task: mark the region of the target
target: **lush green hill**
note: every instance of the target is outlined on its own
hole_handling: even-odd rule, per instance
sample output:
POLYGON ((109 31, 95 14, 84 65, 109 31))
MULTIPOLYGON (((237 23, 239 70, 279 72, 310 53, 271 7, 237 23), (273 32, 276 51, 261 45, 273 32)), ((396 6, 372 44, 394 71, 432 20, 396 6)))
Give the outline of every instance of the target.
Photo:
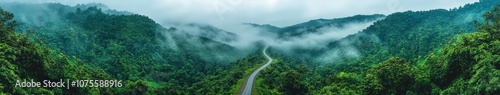
MULTIPOLYGON (((494 4, 498 3, 498 1, 492 0, 485 0, 485 1, 468 4, 464 6, 447 10, 443 9, 437 9, 425 11, 410 11, 393 13, 378 21, 358 33, 346 37, 341 39, 328 42, 324 46, 320 45, 316 47, 328 47, 326 48, 316 48, 312 49, 308 48, 296 48, 278 53, 278 55, 283 55, 284 58, 291 57, 296 59, 300 59, 301 63, 307 63, 314 67, 317 65, 325 65, 322 63, 361 63, 357 65, 364 65, 364 69, 371 64, 378 63, 392 56, 399 56, 410 60, 411 61, 416 61, 420 57, 434 51, 443 44, 456 35, 462 33, 469 33, 476 30, 475 23, 483 21, 482 14, 491 9, 494 4)), ((296 33, 296 34, 304 35, 311 32, 318 31, 313 29, 296 33)), ((295 27, 298 27, 305 24, 317 22, 323 20, 312 20, 309 22, 299 24, 295 27)), ((327 27, 328 24, 321 25, 319 24, 309 24, 312 25, 320 25, 317 27, 327 27)), ((363 16, 366 17, 376 17, 381 15, 373 15, 371 16, 363 16)), ((294 30, 292 29, 288 31, 297 31, 301 29, 294 30)), ((349 18, 359 17, 358 15, 353 17, 346 17, 349 18)), ((334 66, 337 69, 344 69, 342 68, 338 68, 334 66)), ((348 70, 355 70, 353 69, 345 69, 348 70)), ((338 20, 344 20, 340 19, 335 19, 338 20)))
MULTIPOLYGON (((310 93, 317 94, 414 94, 447 93, 453 92, 464 93, 496 93, 495 87, 487 87, 484 81, 476 84, 477 78, 471 78, 475 72, 471 63, 478 62, 473 60, 483 60, 473 55, 462 55, 467 53, 458 54, 451 58, 443 58, 439 60, 460 60, 452 62, 438 61, 428 62, 433 52, 443 52, 447 45, 442 45, 449 42, 456 43, 455 36, 460 37, 469 33, 476 33, 473 31, 481 31, 477 26, 484 21, 483 14, 492 9, 499 2, 494 0, 485 0, 472 4, 468 4, 463 7, 447 10, 442 9, 416 12, 411 11, 395 13, 387 16, 385 19, 378 21, 366 29, 361 32, 333 42, 328 45, 329 49, 317 50, 296 50, 306 54, 317 56, 311 58, 324 58, 329 59, 331 64, 326 64, 310 58, 298 55, 282 55, 285 66, 271 67, 270 71, 264 70, 265 74, 271 74, 261 80, 285 78, 286 73, 300 69, 296 68, 287 71, 278 68, 286 68, 306 65, 307 71, 299 74, 305 74, 296 83, 304 83, 295 88, 308 88, 300 90, 310 93), (359 56, 351 56, 349 51, 356 51, 359 56), (451 69, 453 65, 464 69, 451 69), (432 67, 436 69, 428 69, 432 67), (477 90, 481 92, 473 92, 477 90)), ((263 84, 263 93, 278 92, 288 93, 286 85, 291 85, 284 82, 268 82, 263 84)), ((494 80, 490 83, 495 83, 496 79, 491 77, 483 76, 483 80, 494 80)), ((467 51, 471 51, 476 49, 463 47, 459 50, 467 51)), ((495 53, 481 57, 496 57, 495 53)), ((487 76, 494 76, 496 73, 492 71, 487 76)), ((493 45, 488 45, 487 48, 493 48, 493 45)), ((275 52, 275 55, 280 55, 280 52, 275 52)), ((495 22, 495 20, 487 19, 491 22, 495 22)), ((484 44, 490 44, 490 42, 484 42, 484 44)), ((489 64, 497 61, 492 61, 487 63, 489 64)), ((493 52, 486 49, 484 51, 493 52)), ((449 52, 459 52, 453 50, 449 52)))
MULTIPOLYGON (((223 69, 230 68, 238 63, 237 59, 244 57, 237 49, 223 43, 204 37, 197 36, 189 34, 189 31, 177 29, 173 27, 168 29, 162 27, 152 20, 145 16, 103 9, 96 7, 83 7, 88 5, 79 5, 74 7, 58 4, 18 4, 9 4, 2 6, 11 11, 16 15, 20 15, 14 19, 19 21, 21 27, 15 28, 21 32, 29 30, 30 38, 38 38, 48 47, 62 54, 72 56, 79 60, 80 64, 100 70, 105 71, 107 77, 127 81, 131 81, 124 84, 129 88, 136 89, 141 89, 151 87, 149 91, 154 92, 154 88, 159 88, 164 86, 163 84, 177 85, 177 91, 184 93, 192 93, 198 90, 203 86, 194 85, 199 83, 206 78, 223 75, 215 75, 224 72, 233 72, 243 71, 247 69, 223 69), (135 88, 127 85, 136 85, 142 88, 135 88)), ((121 90, 116 93, 126 93, 133 90, 121 90)), ((232 79, 232 78, 224 81, 236 81, 240 78, 232 79)), ((207 93, 206 89, 197 92, 202 92, 207 93)), ((227 85, 237 85, 233 82, 227 85)), ((93 79, 91 78, 81 77, 83 79, 93 79)), ((90 73, 96 70, 89 70, 90 73)), ((40 79, 47 79, 41 76, 40 79)), ((54 62, 54 64, 63 64, 59 63, 54 62)))
POLYGON ((29 34, 16 34, 15 28, 17 25, 16 21, 13 21, 13 14, 0 9, 0 66, 0 74, 1 78, 0 85, 0 94, 123 94, 128 92, 119 92, 119 90, 123 90, 124 88, 113 89, 111 88, 74 88, 70 89, 60 88, 44 88, 40 87, 28 88, 15 87, 16 81, 31 80, 40 82, 44 80, 48 80, 55 81, 61 79, 68 79, 72 80, 83 79, 95 79, 106 80, 115 79, 101 69, 93 68, 83 62, 77 58, 68 56, 62 53, 56 52, 48 48, 49 47, 40 40, 28 37, 32 31, 27 31, 29 34))

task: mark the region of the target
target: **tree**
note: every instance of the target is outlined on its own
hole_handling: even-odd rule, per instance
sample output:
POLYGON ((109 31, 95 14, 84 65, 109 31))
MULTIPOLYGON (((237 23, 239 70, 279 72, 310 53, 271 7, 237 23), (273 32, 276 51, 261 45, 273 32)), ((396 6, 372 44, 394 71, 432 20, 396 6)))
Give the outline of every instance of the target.
POLYGON ((305 94, 303 93, 307 92, 306 88, 302 81, 303 77, 304 78, 301 74, 294 70, 288 70, 284 75, 284 82, 283 86, 286 93, 287 94, 289 95, 294 94, 305 94))
POLYGON ((113 94, 118 93, 109 88, 74 88, 70 89, 56 88, 25 88, 10 86, 5 86, 5 83, 9 85, 14 84, 17 80, 26 79, 32 79, 39 82, 46 80, 51 80, 68 79, 72 80, 81 79, 109 80, 111 79, 108 74, 98 69, 88 67, 82 63, 75 57, 71 58, 61 53, 57 54, 45 44, 43 44, 41 40, 35 38, 31 38, 23 34, 17 34, 15 30, 17 25, 15 21, 12 20, 13 14, 6 11, 0 8, 0 31, 0 89, 2 94, 71 94, 113 94))
POLYGON ((146 95, 146 92, 148 92, 148 88, 150 87, 147 86, 147 82, 142 80, 138 80, 138 81, 131 83, 129 87, 128 87, 130 90, 132 95, 146 95))
POLYGON ((392 57, 387 60, 383 62, 379 63, 379 65, 368 70, 365 79, 366 77, 365 83, 364 92, 369 95, 377 94, 378 95, 382 94, 385 95, 390 94, 394 94, 398 95, 405 94, 409 91, 411 87, 415 82, 414 72, 408 62, 404 58, 392 57))
POLYGON ((456 37, 442 48, 435 54, 428 55, 426 59, 427 64, 430 68, 431 73, 430 76, 432 82, 437 85, 436 92, 438 91, 442 94, 454 94, 458 93, 463 94, 491 94, 495 95, 500 93, 500 82, 498 78, 500 74, 499 68, 500 58, 499 54, 500 50, 500 5, 496 5, 494 9, 484 14, 485 19, 484 23, 479 26, 476 33, 464 34, 456 37))

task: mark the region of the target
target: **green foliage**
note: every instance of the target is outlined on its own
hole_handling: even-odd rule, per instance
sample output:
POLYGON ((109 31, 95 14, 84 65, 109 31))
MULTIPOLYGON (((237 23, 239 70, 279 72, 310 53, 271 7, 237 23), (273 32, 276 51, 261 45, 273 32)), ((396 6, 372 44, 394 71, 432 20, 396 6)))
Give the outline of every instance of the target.
POLYGON ((493 10, 484 14, 486 22, 478 28, 478 32, 469 34, 465 34, 459 37, 447 44, 436 54, 431 54, 427 59, 428 64, 431 69, 430 71, 437 71, 431 73, 431 81, 437 85, 442 91, 439 93, 446 94, 454 93, 475 94, 500 94, 499 89, 500 90, 498 78, 500 76, 498 63, 500 63, 500 43, 500 30, 499 24, 500 20, 500 5, 497 5, 493 10))
MULTIPOLYGON (((175 93, 179 94, 188 93, 203 93, 209 90, 221 90, 221 92, 230 90, 242 76, 243 71, 248 69, 241 69, 235 68, 239 65, 226 65, 238 58, 236 49, 225 44, 203 37, 193 36, 184 31, 175 28, 165 29, 149 18, 143 15, 119 13, 109 13, 108 15, 109 10, 103 10, 97 7, 89 7, 85 5, 72 7, 59 4, 41 4, 36 6, 49 7, 47 8, 40 8, 26 4, 12 4, 10 9, 23 16, 16 19, 23 21, 22 26, 17 30, 26 30, 31 29, 35 30, 30 37, 36 38, 40 38, 40 42, 46 43, 46 46, 64 54, 56 54, 59 64, 49 63, 50 68, 69 68, 68 73, 81 73, 79 72, 69 72, 72 70, 84 70, 90 72, 105 72, 111 76, 99 76, 106 78, 114 78, 122 80, 138 81, 140 80, 152 82, 146 85, 148 89, 146 93, 165 93, 155 89, 160 89, 165 85, 170 85, 170 87, 166 87, 169 94, 175 93), (215 53, 233 53, 231 54, 223 54, 231 56, 214 56, 215 53), (211 88, 215 83, 222 84, 226 84, 226 86, 211 88), (26 12, 39 12, 50 11, 51 13, 30 14, 26 12), (219 80, 222 76, 226 79, 219 82, 210 82, 219 80), (225 73, 232 69, 236 70, 230 74, 225 73), (96 68, 101 70, 89 70, 88 67, 96 68), (63 57, 67 55, 75 57, 71 58, 63 57), (83 64, 89 66, 79 66, 83 64)), ((55 73, 47 76, 52 77, 58 77, 63 76, 72 79, 88 79, 65 74, 55 73)), ((253 58, 240 67, 247 68, 252 67, 246 63, 264 63, 254 61, 263 59, 257 58, 253 58)), ((131 89, 125 88, 121 88, 115 93, 129 93, 131 89)), ((137 83, 133 82, 126 82, 125 85, 131 85, 133 89, 137 83)), ((50 69, 48 72, 57 72, 59 71, 50 69)))
POLYGON ((0 27, 0 66, 1 64, 0 73, 2 77, 0 83, 2 89, 0 89, 3 94, 83 94, 95 92, 100 92, 97 94, 115 94, 116 92, 109 88, 74 88, 70 89, 54 88, 23 88, 11 86, 18 80, 25 79, 32 79, 35 81, 69 79, 73 80, 78 79, 113 79, 108 74, 98 69, 91 68, 83 64, 76 58, 69 59, 65 54, 56 54, 44 44, 37 41, 38 43, 33 42, 26 35, 18 34, 14 31, 15 25, 16 27, 15 21, 12 21, 13 15, 0 8, 0 21, 4 23, 0 27))
POLYGON ((244 78, 250 75, 252 71, 259 67, 266 62, 265 58, 261 53, 261 51, 257 51, 251 54, 247 57, 242 59, 237 60, 236 62, 232 63, 226 67, 217 68, 213 67, 215 74, 205 75, 201 81, 195 81, 191 86, 175 85, 178 82, 173 79, 168 80, 167 82, 161 83, 161 86, 157 88, 153 88, 149 93, 162 94, 166 94, 170 95, 175 94, 235 94, 239 91, 242 86, 244 78))
POLYGON ((319 91, 314 93, 314 94, 331 95, 357 95, 362 94, 362 86, 361 84, 363 79, 362 76, 359 75, 355 73, 349 73, 341 72, 337 74, 335 75, 337 76, 331 76, 327 78, 332 80, 329 81, 325 83, 332 83, 329 85, 324 87, 320 90, 319 91))
MULTIPOLYGON (((358 58, 348 58, 343 55, 330 65, 307 64, 313 69, 306 70, 306 75, 299 77, 296 76, 305 73, 295 73, 299 65, 293 62, 304 63, 310 63, 312 60, 296 60, 289 57, 295 57, 293 56, 274 54, 280 56, 284 56, 285 60, 279 60, 261 73, 263 85, 260 86, 259 92, 264 93, 275 93, 276 91, 289 94, 285 89, 290 89, 297 87, 306 86, 308 94, 328 94, 341 95, 346 94, 350 95, 355 94, 415 94, 419 95, 438 94, 497 94, 499 90, 496 83, 498 83, 498 64, 499 40, 500 35, 497 34, 500 24, 494 20, 496 14, 498 10, 496 8, 489 12, 485 11, 492 9, 494 3, 499 1, 491 0, 467 5, 462 8, 449 10, 435 10, 414 12, 410 11, 406 12, 391 14, 384 19, 375 23, 361 33, 349 36, 341 40, 333 42, 328 45, 332 50, 346 48, 342 43, 347 42, 358 48, 361 56, 358 58), (481 25, 479 21, 473 21, 484 19, 489 20, 483 22, 487 25, 481 25), (485 18, 481 18, 479 14, 485 13, 485 18), (285 81, 286 77, 292 77, 297 79, 289 79, 285 81), (476 30, 479 32, 471 33, 476 30), (449 40, 455 36, 455 39, 449 40), (401 58, 391 56, 400 56, 401 58), (290 81, 294 81, 292 85, 290 81)), ((329 50, 296 50, 302 53, 320 53, 329 50)))
MULTIPOLYGON (((472 48, 462 47, 451 50, 443 48, 452 48, 441 45, 449 42, 455 44, 462 40, 448 40, 456 36, 461 37, 465 33, 471 33, 474 31, 480 31, 483 26, 478 26, 484 18, 480 15, 484 13, 495 15, 486 11, 493 9, 495 3, 499 3, 498 0, 485 0, 472 4, 468 4, 463 7, 456 9, 446 10, 442 9, 425 11, 415 11, 400 12, 388 15, 385 19, 376 22, 361 32, 333 42, 328 45, 329 49, 325 50, 313 51, 313 53, 319 53, 342 49, 348 47, 350 48, 355 47, 360 56, 356 58, 350 58, 340 54, 340 58, 334 58, 333 64, 323 65, 321 64, 315 69, 311 80, 313 92, 317 92, 324 88, 330 89, 334 86, 328 79, 342 72, 349 73, 355 73, 366 77, 361 80, 365 82, 372 81, 367 84, 362 85, 370 85, 368 90, 372 92, 396 93, 396 89, 384 88, 385 81, 378 76, 374 75, 374 71, 379 71, 372 68, 376 66, 380 69, 380 64, 386 59, 396 56, 408 59, 408 68, 412 69, 413 84, 403 84, 408 86, 403 94, 423 94, 440 93, 441 90, 435 88, 443 88, 447 87, 454 82, 455 78, 468 77, 472 77, 470 69, 474 67, 471 63, 477 62, 468 51, 472 48), (445 51, 449 53, 447 58, 443 57, 445 51), (350 46, 342 45, 346 42, 350 43, 350 46), (391 89, 393 92, 386 92, 391 89), (459 64, 449 64, 454 62, 459 64)), ((400 81, 400 78, 387 78, 387 81, 395 79, 400 81)), ((319 65, 312 64, 311 68, 319 65)), ((475 44, 482 44, 482 42, 475 42, 475 44)), ((483 47, 490 47, 493 45, 486 45, 483 47)))
POLYGON ((129 82, 127 86, 127 87, 132 95, 146 95, 147 90, 148 92, 148 87, 147 82, 142 80, 139 80, 135 82, 130 83, 132 82, 130 81, 126 81, 129 82))
POLYGON ((368 71, 365 78, 365 87, 363 91, 367 94, 394 94, 398 95, 405 94, 411 89, 411 85, 415 84, 415 73, 409 64, 405 59, 401 58, 394 58, 394 57, 380 63, 378 66, 374 67, 369 70, 368 71))
POLYGON ((259 80, 263 80, 259 86, 259 90, 258 88, 259 93, 271 93, 292 95, 303 94, 304 94, 310 91, 309 90, 306 78, 310 76, 306 75, 310 72, 308 68, 309 67, 307 67, 303 65, 291 65, 296 63, 294 63, 288 62, 280 58, 277 58, 273 57, 273 63, 262 71, 257 78, 259 80))

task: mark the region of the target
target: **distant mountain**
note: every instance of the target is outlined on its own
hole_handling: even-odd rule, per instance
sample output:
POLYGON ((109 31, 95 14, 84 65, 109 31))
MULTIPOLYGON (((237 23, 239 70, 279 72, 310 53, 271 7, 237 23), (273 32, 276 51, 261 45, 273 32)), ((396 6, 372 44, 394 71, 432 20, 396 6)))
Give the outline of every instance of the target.
POLYGON ((384 18, 386 16, 379 14, 376 14, 372 15, 357 15, 349 17, 340 18, 328 19, 322 19, 310 20, 310 21, 297 24, 294 25, 281 28, 274 26, 266 24, 262 25, 250 23, 244 23, 247 25, 265 30, 262 32, 268 32, 273 33, 277 35, 278 39, 286 40, 287 39, 299 37, 303 37, 305 35, 314 33, 318 33, 322 32, 317 29, 319 29, 328 27, 343 28, 348 24, 362 23, 367 22, 379 20, 384 18))
POLYGON ((109 14, 118 15, 130 15, 134 14, 134 13, 126 11, 119 11, 114 9, 110 9, 107 5, 100 3, 90 3, 86 4, 78 4, 75 6, 73 7, 78 9, 79 7, 81 10, 86 9, 90 7, 95 7, 100 8, 102 12, 109 14))
POLYGON ((384 15, 379 14, 376 14, 372 15, 357 15, 349 17, 342 18, 328 19, 321 19, 311 20, 307 22, 302 23, 290 26, 284 27, 277 32, 279 36, 279 37, 284 38, 301 36, 302 35, 312 33, 318 33, 317 29, 319 29, 323 27, 334 27, 343 28, 346 24, 357 23, 361 23, 371 21, 379 20, 385 17, 384 15))
POLYGON ((244 25, 248 25, 254 27, 262 29, 262 31, 275 32, 277 32, 282 28, 278 27, 268 24, 261 24, 263 25, 259 24, 249 23, 244 23, 244 25))
POLYGON ((235 34, 231 32, 229 32, 225 30, 220 29, 211 25, 205 24, 200 24, 190 23, 192 24, 179 25, 178 28, 183 30, 186 32, 196 36, 200 36, 208 38, 213 40, 222 42, 226 43, 236 41, 238 40, 238 35, 235 34))

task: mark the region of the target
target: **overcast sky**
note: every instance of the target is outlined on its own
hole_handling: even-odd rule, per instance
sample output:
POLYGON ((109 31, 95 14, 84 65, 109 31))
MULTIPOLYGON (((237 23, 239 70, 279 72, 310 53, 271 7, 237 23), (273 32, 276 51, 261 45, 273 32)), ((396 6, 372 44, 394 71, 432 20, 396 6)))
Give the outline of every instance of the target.
POLYGON ((74 5, 84 3, 90 3, 94 2, 98 3, 102 3, 113 9, 132 12, 148 16, 156 21, 160 23, 171 22, 191 22, 211 24, 220 27, 228 24, 245 23, 269 24, 281 27, 287 26, 315 19, 323 18, 328 19, 344 17, 360 14, 387 14, 409 10, 426 10, 439 8, 448 9, 479 1, 480 0, 5 0, 8 1, 40 3, 49 2, 57 2, 69 5, 74 5))

